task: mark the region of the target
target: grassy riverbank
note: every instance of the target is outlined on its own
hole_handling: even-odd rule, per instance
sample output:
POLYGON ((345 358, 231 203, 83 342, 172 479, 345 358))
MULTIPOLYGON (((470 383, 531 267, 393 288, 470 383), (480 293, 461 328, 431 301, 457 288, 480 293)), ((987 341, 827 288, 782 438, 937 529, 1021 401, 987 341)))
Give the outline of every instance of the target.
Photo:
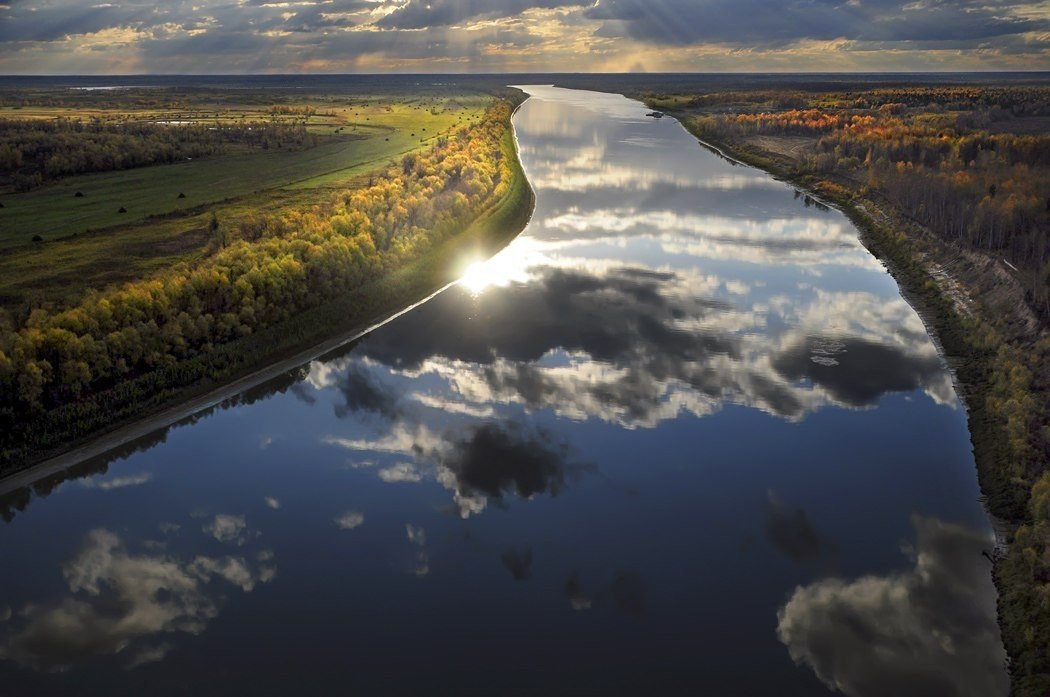
POLYGON ((649 106, 673 114, 701 141, 732 158, 767 171, 842 210, 861 231, 863 244, 888 266, 910 303, 918 310, 943 349, 968 408, 969 424, 980 484, 990 512, 1008 525, 1008 546, 995 560, 994 576, 999 592, 999 617, 1004 643, 1011 662, 1012 694, 1022 697, 1043 697, 1050 692, 1050 609, 1047 580, 1050 576, 1050 475, 1046 474, 1050 427, 1046 427, 1050 388, 1045 372, 1050 363, 1050 339, 1025 305, 1025 293, 1004 279, 997 260, 946 241, 902 212, 874 188, 858 186, 854 178, 810 171, 790 148, 769 147, 772 143, 720 134, 690 110, 677 108, 672 100, 648 98, 649 106))
MULTIPOLYGON (((455 278, 465 261, 488 255, 517 235, 527 222, 535 199, 520 164, 510 120, 510 104, 496 101, 495 111, 479 124, 477 137, 472 127, 434 147, 442 167, 455 168, 449 182, 427 170, 428 156, 407 156, 399 166, 378 175, 373 186, 345 196, 301 224, 302 233, 270 221, 280 232, 261 238, 273 248, 298 250, 302 273, 285 251, 257 267, 280 279, 282 267, 293 269, 288 282, 301 283, 313 275, 332 288, 326 295, 313 287, 292 295, 302 307, 292 313, 280 308, 271 315, 281 321, 264 321, 254 308, 268 309, 269 303, 250 302, 237 313, 229 303, 263 296, 239 294, 244 284, 231 282, 232 266, 221 261, 229 256, 235 261, 257 254, 246 241, 239 249, 225 250, 216 256, 219 272, 201 278, 216 278, 226 319, 243 327, 225 341, 208 341, 181 356, 170 354, 150 369, 134 369, 127 379, 99 381, 78 398, 21 411, 8 411, 0 473, 11 473, 136 420, 145 419, 181 401, 192 399, 334 336, 367 326, 417 300, 455 278), (411 206, 381 227, 376 217, 359 210, 362 205, 381 202, 403 190, 411 197, 409 180, 440 187, 441 195, 417 197, 418 206, 434 203, 445 206, 431 228, 403 225, 402 220, 421 220, 411 206), (323 240, 350 245, 359 272, 345 277, 363 279, 345 288, 331 278, 323 240), (460 161, 474 163, 471 172, 460 169, 460 161), (324 235, 315 231, 318 225, 332 227, 324 235), (354 251, 365 248, 364 258, 354 251)), ((164 301, 145 311, 161 313, 150 325, 189 326, 164 301)), ((184 283, 178 273, 147 288, 154 298, 165 288, 184 283)), ((253 271, 241 277, 261 291, 273 285, 253 271)), ((201 300, 205 306, 216 301, 213 291, 201 300)), ((68 324, 65 313, 47 321, 68 324)), ((97 302, 84 310, 89 316, 100 307, 97 302)), ((172 347, 182 347, 186 342, 168 340, 172 347)), ((380 208, 393 211, 392 203, 381 203, 380 208)), ((44 340, 40 350, 50 350, 44 340)))

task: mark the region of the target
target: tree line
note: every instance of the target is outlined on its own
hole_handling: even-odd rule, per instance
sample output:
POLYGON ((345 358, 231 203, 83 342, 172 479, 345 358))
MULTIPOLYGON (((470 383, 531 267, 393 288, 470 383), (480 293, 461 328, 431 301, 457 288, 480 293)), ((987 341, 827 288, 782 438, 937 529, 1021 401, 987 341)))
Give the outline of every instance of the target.
POLYGON ((226 152, 231 144, 259 148, 301 147, 310 140, 305 125, 300 122, 259 122, 168 124, 137 121, 59 118, 51 120, 29 119, 0 119, 0 178, 7 178, 16 191, 27 191, 51 180, 71 175, 119 170, 184 161, 226 152))
POLYGON ((1050 138, 1045 129, 1034 133, 993 132, 992 125, 1001 124, 1006 131, 1014 118, 1050 116, 1050 89, 1018 88, 957 88, 878 89, 860 94, 810 96, 810 100, 835 105, 696 117, 694 124, 698 131, 717 139, 745 138, 757 135, 813 137, 814 145, 798 164, 803 172, 840 175, 884 196, 906 214, 945 239, 1000 256, 1016 267, 1030 306, 1045 319, 1050 319, 1050 138))

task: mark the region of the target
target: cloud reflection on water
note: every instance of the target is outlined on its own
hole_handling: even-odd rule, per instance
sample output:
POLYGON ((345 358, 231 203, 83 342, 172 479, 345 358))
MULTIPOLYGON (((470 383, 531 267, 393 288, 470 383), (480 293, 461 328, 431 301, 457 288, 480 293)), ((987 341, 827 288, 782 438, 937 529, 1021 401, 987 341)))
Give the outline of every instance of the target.
POLYGON ((591 466, 571 461, 568 444, 542 429, 523 429, 512 423, 479 422, 448 431, 440 436, 421 423, 414 426, 399 421, 386 436, 377 440, 355 440, 327 437, 326 444, 356 451, 381 452, 412 457, 415 463, 402 462, 379 470, 378 477, 387 482, 418 482, 428 477, 452 492, 459 515, 465 518, 483 511, 490 501, 500 506, 511 496, 528 499, 539 494, 557 495, 568 481, 588 471, 591 466))
POLYGON ((160 635, 200 634, 218 614, 223 601, 211 584, 217 578, 246 592, 272 580, 277 572, 271 554, 261 554, 255 563, 242 556, 211 557, 199 555, 187 562, 168 555, 131 554, 117 533, 103 529, 89 531, 75 555, 61 569, 70 593, 43 603, 27 603, 0 631, 0 658, 17 662, 20 666, 46 671, 64 671, 100 656, 119 656, 127 669, 162 659, 173 645, 171 641, 155 642, 160 635))
POLYGON ((995 615, 995 592, 989 573, 990 566, 981 553, 994 545, 992 537, 932 518, 913 516, 916 537, 914 548, 905 549, 915 566, 902 572, 881 576, 868 576, 855 580, 827 579, 797 588, 779 612, 777 633, 796 663, 809 666, 824 684, 851 697, 952 695, 958 697, 982 697, 1007 694, 1008 681, 1003 667, 1005 659, 995 615))
POLYGON ((765 525, 765 533, 770 542, 780 551, 795 561, 800 562, 814 561, 831 550, 831 545, 814 527, 806 511, 789 505, 780 499, 774 491, 769 491, 765 525))
POLYGON ((461 516, 481 511, 490 500, 560 491, 567 457, 555 437, 514 425, 521 413, 549 412, 569 421, 596 420, 629 429, 653 429, 682 415, 709 416, 729 405, 743 405, 794 423, 823 408, 870 409, 886 394, 922 391, 938 404, 955 405, 951 382, 918 316, 896 293, 880 264, 860 246, 854 229, 842 214, 804 205, 790 189, 755 171, 696 167, 696 154, 662 144, 646 130, 663 126, 640 120, 609 121, 607 114, 537 99, 519 113, 517 127, 528 135, 522 154, 539 203, 528 231, 491 260, 473 265, 460 284, 368 337, 345 357, 311 365, 307 382, 315 391, 338 390, 335 412, 348 420, 346 433, 327 436, 325 442, 353 450, 403 456, 377 469, 377 476, 390 484, 435 479, 452 492, 461 516), (823 281, 834 269, 850 271, 847 280, 823 281))
POLYGON ((485 318, 462 312, 458 295, 437 299, 429 311, 441 319, 410 317, 365 341, 355 354, 310 375, 314 387, 345 386, 338 373, 360 376, 364 363, 383 378, 367 378, 370 391, 378 383, 403 392, 405 402, 467 415, 488 416, 514 403, 576 420, 597 419, 630 428, 653 427, 684 412, 704 417, 728 403, 743 404, 792 421, 823 407, 869 408, 886 393, 923 390, 938 403, 955 404, 950 380, 920 322, 903 300, 887 300, 869 293, 809 291, 807 305, 774 296, 759 305, 742 305, 737 297, 748 284, 730 286, 716 278, 633 267, 619 267, 597 272, 553 267, 536 269, 530 282, 492 290, 478 301, 485 318), (723 298, 711 293, 719 287, 726 287, 723 298))

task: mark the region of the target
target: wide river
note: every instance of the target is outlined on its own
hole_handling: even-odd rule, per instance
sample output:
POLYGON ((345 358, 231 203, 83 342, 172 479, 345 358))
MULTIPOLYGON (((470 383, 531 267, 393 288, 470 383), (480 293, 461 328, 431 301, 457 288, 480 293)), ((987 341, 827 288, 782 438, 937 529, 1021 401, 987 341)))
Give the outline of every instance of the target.
POLYGON ((702 148, 675 120, 647 118, 645 106, 619 96, 532 86, 514 122, 538 208, 526 231, 492 260, 471 265, 460 282, 360 340, 151 439, 4 498, 0 531, 0 695, 557 695, 562 694, 713 695, 996 696, 1008 688, 987 556, 996 542, 980 502, 964 411, 936 346, 884 267, 863 248, 850 221, 760 171, 733 164, 702 148))

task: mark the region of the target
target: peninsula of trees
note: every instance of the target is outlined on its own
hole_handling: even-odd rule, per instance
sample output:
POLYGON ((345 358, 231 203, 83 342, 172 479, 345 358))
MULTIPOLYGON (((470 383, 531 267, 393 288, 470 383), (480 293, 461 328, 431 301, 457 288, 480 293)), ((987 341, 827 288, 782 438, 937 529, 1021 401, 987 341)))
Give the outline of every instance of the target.
MULTIPOLYGON (((269 213, 243 212, 235 217, 211 213, 206 222, 211 252, 130 282, 88 290, 75 302, 56 307, 22 305, 23 310, 8 313, 0 334, 0 472, 18 468, 73 441, 154 409, 192 391, 217 385, 284 353, 322 339, 336 329, 354 327, 407 304, 449 277, 453 246, 488 249, 518 232, 531 212, 532 195, 518 162, 510 121, 514 100, 494 97, 477 117, 447 130, 417 149, 307 209, 283 207, 269 213)), ((47 129, 16 123, 7 127, 31 135, 47 129)), ((200 131, 186 142, 206 144, 208 131, 200 131)), ((299 131, 290 129, 278 137, 289 143, 299 131)), ((50 125, 54 133, 65 133, 69 124, 50 125)), ((90 140, 82 151, 90 161, 94 146, 90 140)))

